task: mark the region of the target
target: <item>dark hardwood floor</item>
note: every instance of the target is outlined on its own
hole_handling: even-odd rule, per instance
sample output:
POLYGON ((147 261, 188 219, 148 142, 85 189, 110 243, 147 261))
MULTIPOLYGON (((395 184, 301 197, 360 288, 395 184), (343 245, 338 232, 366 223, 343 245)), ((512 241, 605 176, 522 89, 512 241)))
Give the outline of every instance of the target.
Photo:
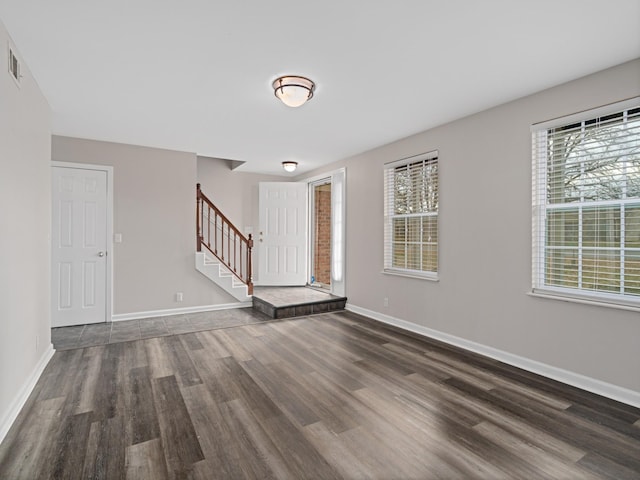
POLYGON ((66 479, 179 478, 212 479, 270 478, 365 479, 623 479, 640 478, 640 409, 599 397, 468 352, 388 328, 348 312, 57 351, 4 442, 0 446, 0 479, 66 479))

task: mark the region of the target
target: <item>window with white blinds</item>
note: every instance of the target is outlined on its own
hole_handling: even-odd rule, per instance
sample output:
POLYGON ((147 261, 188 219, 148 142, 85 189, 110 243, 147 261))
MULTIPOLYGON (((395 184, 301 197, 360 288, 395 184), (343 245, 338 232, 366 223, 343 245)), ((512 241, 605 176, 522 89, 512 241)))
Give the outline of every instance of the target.
POLYGON ((533 287, 535 291, 640 307, 640 97, 633 100, 534 126, 532 130, 533 164, 533 287))
POLYGON ((386 272, 437 278, 438 262, 438 152, 430 152, 385 165, 384 179, 385 205, 384 268, 386 272))

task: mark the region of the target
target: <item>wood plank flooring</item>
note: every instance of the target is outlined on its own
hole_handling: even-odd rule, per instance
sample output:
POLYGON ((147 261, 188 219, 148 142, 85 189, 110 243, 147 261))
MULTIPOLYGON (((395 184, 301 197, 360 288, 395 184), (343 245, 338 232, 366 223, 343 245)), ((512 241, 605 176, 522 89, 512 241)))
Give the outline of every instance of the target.
POLYGON ((295 319, 59 351, 55 354, 0 449, 0 479, 9 479, 269 479, 598 479, 640 479, 640 409, 621 404, 443 344, 386 327, 347 311, 295 319))

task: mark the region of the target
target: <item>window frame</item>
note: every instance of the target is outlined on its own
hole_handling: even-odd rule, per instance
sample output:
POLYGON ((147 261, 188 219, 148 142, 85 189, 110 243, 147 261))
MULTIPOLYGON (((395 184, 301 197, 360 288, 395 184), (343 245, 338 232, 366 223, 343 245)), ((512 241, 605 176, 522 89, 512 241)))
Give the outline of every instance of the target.
POLYGON ((439 244, 439 222, 440 168, 438 151, 434 150, 384 164, 384 173, 384 256, 383 273, 415 278, 437 281, 440 267, 439 244), (400 168, 421 162, 426 166, 427 162, 435 162, 436 167, 435 182, 436 207, 435 211, 399 214, 395 213, 395 185, 396 177, 395 173, 400 168), (412 244, 419 245, 420 253, 420 265, 423 265, 423 250, 425 245, 435 246, 435 260, 436 266, 435 270, 428 270, 405 268, 398 267, 393 265, 394 247, 395 242, 394 219, 405 218, 418 218, 422 219, 428 217, 435 218, 436 241, 424 242, 422 236, 423 232, 422 221, 420 231, 421 238, 419 242, 410 242, 407 238, 407 230, 405 230, 405 245, 412 244))
MULTIPOLYGON (((546 297, 558 297, 582 302, 621 307, 640 308, 640 295, 624 292, 625 255, 630 252, 635 254, 637 249, 625 245, 624 211, 627 205, 632 205, 634 209, 640 202, 640 196, 618 198, 611 200, 593 200, 582 197, 579 201, 555 202, 548 195, 549 182, 554 182, 548 176, 549 160, 547 150, 549 131, 580 124, 583 131, 597 124, 596 120, 622 113, 622 118, 627 121, 626 112, 640 108, 640 96, 623 101, 540 123, 531 126, 532 142, 532 294, 546 297), (578 253, 578 286, 570 287, 551 284, 547 256, 549 252, 548 235, 561 232, 551 230, 547 225, 549 212, 576 212, 578 216, 577 229, 579 241, 575 248, 578 253), (601 254, 618 255, 619 268, 619 291, 613 293, 594 288, 584 287, 582 277, 585 266, 583 255, 585 251, 596 258, 601 254), (583 245, 585 232, 589 233, 589 226, 584 219, 585 212, 603 212, 607 209, 618 210, 618 224, 615 229, 609 231, 620 236, 614 247, 583 245)), ((559 253, 562 249, 570 250, 569 246, 554 246, 559 253)), ((635 130, 638 117, 632 119, 635 130)), ((603 128, 611 126, 606 123, 603 128)))

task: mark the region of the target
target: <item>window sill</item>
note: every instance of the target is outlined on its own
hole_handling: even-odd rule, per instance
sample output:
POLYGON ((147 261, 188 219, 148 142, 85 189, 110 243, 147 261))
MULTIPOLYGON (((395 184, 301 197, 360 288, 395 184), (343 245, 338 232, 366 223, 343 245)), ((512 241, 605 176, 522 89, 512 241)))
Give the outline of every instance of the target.
POLYGON ((633 305, 609 302, 605 300, 590 299, 559 294, 553 292, 541 291, 534 291, 527 292, 529 296, 554 300, 588 305, 608 308, 612 308, 629 311, 640 312, 640 305, 633 305))
POLYGON ((387 275, 403 277, 429 281, 434 282, 439 282, 439 277, 435 274, 429 274, 421 275, 421 274, 390 270, 382 270, 381 273, 387 275))

